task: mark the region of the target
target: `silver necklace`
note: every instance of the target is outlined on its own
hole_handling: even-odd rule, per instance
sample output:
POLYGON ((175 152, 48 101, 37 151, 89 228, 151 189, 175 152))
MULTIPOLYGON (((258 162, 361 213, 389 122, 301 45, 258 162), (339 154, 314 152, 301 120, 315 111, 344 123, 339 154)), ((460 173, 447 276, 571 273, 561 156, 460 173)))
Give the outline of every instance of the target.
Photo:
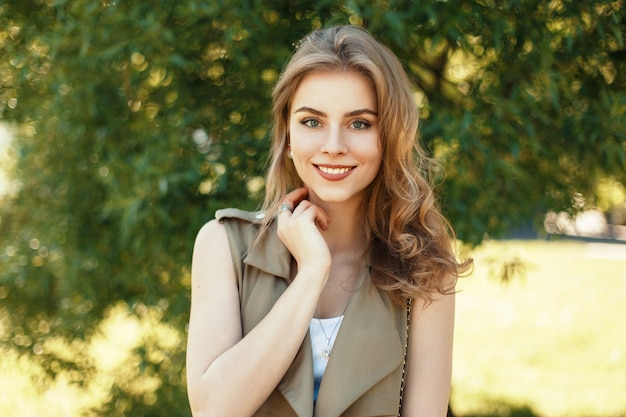
POLYGON ((335 332, 343 320, 343 314, 337 321, 333 330, 329 337, 325 330, 324 326, 319 318, 317 319, 327 342, 325 347, 323 347, 320 353, 320 357, 326 362, 328 363, 333 344, 331 344, 331 340, 335 332))

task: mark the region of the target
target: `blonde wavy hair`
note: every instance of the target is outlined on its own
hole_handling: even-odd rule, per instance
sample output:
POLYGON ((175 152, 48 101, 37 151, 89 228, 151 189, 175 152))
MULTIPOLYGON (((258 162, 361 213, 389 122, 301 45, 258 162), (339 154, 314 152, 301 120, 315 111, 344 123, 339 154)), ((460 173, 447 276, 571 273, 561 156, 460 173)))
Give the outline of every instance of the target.
MULTIPOLYGON (((457 278, 471 267, 471 259, 459 264, 452 249, 454 231, 438 209, 432 187, 429 182, 429 166, 431 162, 417 141, 418 111, 409 79, 396 56, 364 29, 356 26, 337 26, 312 32, 297 45, 295 52, 281 74, 273 91, 273 135, 270 163, 266 180, 266 192, 263 210, 271 214, 277 210, 286 192, 303 185, 287 154, 290 101, 304 76, 315 71, 355 71, 368 77, 376 88, 378 106, 378 118, 382 156, 382 164, 377 176, 368 188, 363 211, 369 243, 369 253, 373 283, 380 289, 387 292, 393 301, 403 305, 409 300, 420 297, 430 303, 435 293, 447 294, 454 291, 457 278)), ((261 234, 272 220, 272 216, 267 216, 261 234)))

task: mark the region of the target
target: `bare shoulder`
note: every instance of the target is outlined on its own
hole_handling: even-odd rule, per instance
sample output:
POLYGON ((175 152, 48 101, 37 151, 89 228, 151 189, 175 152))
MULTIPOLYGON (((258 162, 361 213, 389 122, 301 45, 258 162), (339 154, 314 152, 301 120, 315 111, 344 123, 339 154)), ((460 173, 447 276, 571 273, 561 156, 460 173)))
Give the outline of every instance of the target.
POLYGON ((192 296, 192 307, 194 307, 193 301, 198 299, 213 300, 216 293, 221 294, 225 292, 230 293, 236 290, 236 279, 227 232, 223 224, 216 220, 212 220, 201 227, 196 237, 193 252, 191 268, 192 296))
POLYGON ((232 208, 216 210, 215 219, 208 222, 199 230, 196 239, 195 248, 203 251, 209 247, 221 254, 225 253, 230 254, 228 249, 232 247, 246 246, 254 239, 259 229, 261 221, 265 216, 263 212, 250 212, 232 208))
POLYGON ((418 298, 413 301, 413 308, 417 311, 423 311, 427 313, 434 313, 438 311, 450 309, 452 307, 453 309, 455 302, 455 291, 450 293, 446 294, 437 293, 432 295, 431 301, 427 301, 422 298, 418 298))
POLYGON ((211 220, 201 227, 197 235, 194 246, 191 269, 192 293, 192 313, 196 308, 206 310, 218 306, 223 309, 225 299, 236 300, 237 287, 235 274, 228 237, 225 226, 217 220, 211 220), (202 303, 193 303, 201 299, 202 303))
POLYGON ((222 244, 228 244, 228 239, 225 227, 219 220, 213 219, 203 225, 198 232, 196 237, 195 246, 201 245, 222 244))
POLYGON ((222 272, 225 272, 232 268, 231 256, 226 229, 222 223, 217 220, 212 220, 203 225, 198 232, 194 246, 193 252, 192 273, 192 279, 196 276, 201 275, 195 266, 200 265, 204 267, 211 267, 214 271, 216 268, 222 272), (227 268, 230 264, 231 268, 227 268))

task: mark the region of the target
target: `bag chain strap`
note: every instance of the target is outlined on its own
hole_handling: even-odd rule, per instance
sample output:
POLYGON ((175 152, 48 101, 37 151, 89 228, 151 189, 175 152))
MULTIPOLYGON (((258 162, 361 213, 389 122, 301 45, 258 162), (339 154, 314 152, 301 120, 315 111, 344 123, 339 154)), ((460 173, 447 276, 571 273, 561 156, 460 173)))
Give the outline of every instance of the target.
POLYGON ((406 312, 407 310, 406 331, 405 336, 404 357, 402 375, 401 379, 400 394, 399 406, 398 413, 398 417, 401 417, 402 403, 403 399, 405 382, 406 370, 406 365, 408 349, 409 334, 410 326, 411 299, 407 299, 407 307, 406 312))

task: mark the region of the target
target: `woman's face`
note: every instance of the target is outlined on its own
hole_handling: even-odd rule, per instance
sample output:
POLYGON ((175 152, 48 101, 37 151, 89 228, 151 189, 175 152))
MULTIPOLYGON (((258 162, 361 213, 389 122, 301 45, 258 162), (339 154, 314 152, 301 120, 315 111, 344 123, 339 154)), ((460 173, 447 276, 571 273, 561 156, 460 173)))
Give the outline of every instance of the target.
POLYGON ((305 185, 309 188, 309 199, 335 203, 360 201, 366 189, 376 176, 381 164, 377 101, 376 92, 370 80, 362 74, 346 71, 317 71, 303 77, 291 100, 289 119, 289 133, 291 150, 296 171, 305 185))

